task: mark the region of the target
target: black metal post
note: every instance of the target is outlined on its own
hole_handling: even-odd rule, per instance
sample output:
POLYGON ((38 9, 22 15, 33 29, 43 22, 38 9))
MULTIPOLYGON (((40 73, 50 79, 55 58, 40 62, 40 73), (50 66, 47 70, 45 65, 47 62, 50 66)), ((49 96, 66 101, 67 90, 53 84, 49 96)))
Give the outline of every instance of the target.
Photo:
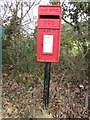
POLYGON ((45 69, 44 78, 44 86, 43 97, 43 101, 46 109, 47 109, 49 102, 49 95, 50 81, 50 77, 51 63, 50 62, 46 62, 45 64, 45 68, 43 69, 45 69))

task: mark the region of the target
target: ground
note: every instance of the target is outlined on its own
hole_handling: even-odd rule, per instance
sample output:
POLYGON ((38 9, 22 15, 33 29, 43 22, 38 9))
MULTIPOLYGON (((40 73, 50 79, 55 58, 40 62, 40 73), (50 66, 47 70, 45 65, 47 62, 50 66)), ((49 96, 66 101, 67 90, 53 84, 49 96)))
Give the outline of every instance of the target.
MULTIPOLYGON (((83 81, 83 87, 80 87, 79 84, 68 82, 65 80, 61 80, 61 78, 57 78, 57 76, 54 76, 54 81, 53 79, 52 81, 51 79, 50 88, 50 97, 48 110, 46 110, 44 109, 43 100, 43 84, 38 80, 34 78, 30 79, 30 77, 24 80, 28 83, 28 85, 24 84, 22 84, 13 78, 13 76, 6 73, 4 73, 3 76, 2 100, 3 114, 3 118, 33 118, 31 117, 38 118, 78 118, 87 118, 88 116, 87 104, 84 103, 86 103, 87 85, 87 80, 83 81)), ((53 75, 51 78, 52 79, 53 75)))

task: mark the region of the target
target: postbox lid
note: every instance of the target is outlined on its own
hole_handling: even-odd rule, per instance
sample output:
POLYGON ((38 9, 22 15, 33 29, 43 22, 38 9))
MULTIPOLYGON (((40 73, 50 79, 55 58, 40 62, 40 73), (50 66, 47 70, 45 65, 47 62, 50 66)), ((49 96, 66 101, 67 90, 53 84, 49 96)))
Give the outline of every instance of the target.
POLYGON ((38 15, 56 15, 60 16, 62 11, 62 6, 60 5, 40 5, 38 9, 39 12, 38 15))

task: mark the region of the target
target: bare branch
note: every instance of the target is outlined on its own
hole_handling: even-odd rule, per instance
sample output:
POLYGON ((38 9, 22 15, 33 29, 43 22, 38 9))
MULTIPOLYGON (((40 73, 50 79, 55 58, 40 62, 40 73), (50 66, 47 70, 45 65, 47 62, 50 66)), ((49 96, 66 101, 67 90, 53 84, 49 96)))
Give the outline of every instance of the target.
POLYGON ((61 18, 67 23, 73 27, 74 27, 76 26, 66 20, 64 17, 61 18))
POLYGON ((33 4, 28 6, 28 9, 24 15, 22 19, 26 16, 35 3, 35 2, 34 0, 33 4))

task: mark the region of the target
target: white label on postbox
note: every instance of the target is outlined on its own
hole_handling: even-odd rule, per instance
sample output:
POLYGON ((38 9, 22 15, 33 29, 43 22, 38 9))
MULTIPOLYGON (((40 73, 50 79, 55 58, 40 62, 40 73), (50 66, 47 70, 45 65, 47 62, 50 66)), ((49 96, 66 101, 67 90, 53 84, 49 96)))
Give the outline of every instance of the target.
POLYGON ((44 35, 43 46, 43 53, 48 53, 46 54, 51 53, 49 54, 53 53, 53 35, 44 35))

